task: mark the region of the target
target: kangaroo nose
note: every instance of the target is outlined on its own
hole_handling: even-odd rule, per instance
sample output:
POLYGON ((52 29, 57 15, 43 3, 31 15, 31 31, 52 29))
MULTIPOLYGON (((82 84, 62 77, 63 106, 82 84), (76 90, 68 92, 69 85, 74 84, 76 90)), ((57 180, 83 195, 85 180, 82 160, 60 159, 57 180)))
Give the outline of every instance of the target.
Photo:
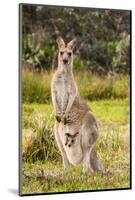
POLYGON ((66 64, 67 64, 68 60, 67 59, 63 59, 63 63, 66 64))

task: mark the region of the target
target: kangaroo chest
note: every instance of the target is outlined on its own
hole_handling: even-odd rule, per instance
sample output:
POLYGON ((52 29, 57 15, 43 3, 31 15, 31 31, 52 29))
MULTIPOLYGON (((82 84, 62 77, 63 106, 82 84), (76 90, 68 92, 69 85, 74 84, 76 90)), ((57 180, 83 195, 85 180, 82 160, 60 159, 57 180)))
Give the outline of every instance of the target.
POLYGON ((60 75, 58 76, 57 85, 57 100, 59 104, 59 108, 60 107, 62 111, 64 111, 67 105, 68 101, 70 86, 69 79, 65 76, 67 75, 60 75))

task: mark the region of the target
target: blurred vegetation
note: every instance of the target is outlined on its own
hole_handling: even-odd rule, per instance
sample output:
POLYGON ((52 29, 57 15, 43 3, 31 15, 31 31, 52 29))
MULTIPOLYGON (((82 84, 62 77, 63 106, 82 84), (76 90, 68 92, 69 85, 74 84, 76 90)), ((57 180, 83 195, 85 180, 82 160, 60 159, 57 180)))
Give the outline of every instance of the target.
MULTIPOLYGON (((129 97, 130 93, 130 86, 129 88, 130 83, 129 76, 127 75, 121 75, 115 74, 115 76, 101 76, 93 74, 89 72, 85 71, 82 77, 82 72, 74 73, 75 77, 79 90, 80 95, 84 98, 88 100, 93 100, 110 99, 121 98, 121 99, 129 97)), ((22 89, 22 99, 23 103, 49 103, 51 100, 51 88, 50 90, 51 81, 53 74, 53 72, 47 73, 49 72, 43 72, 39 74, 39 73, 31 71, 25 70, 23 70, 22 77, 23 77, 22 82, 23 80, 22 89)))
POLYGON ((23 4, 22 7, 22 27, 23 33, 22 38, 23 66, 28 67, 37 71, 47 70, 48 71, 57 67, 57 52, 58 50, 56 42, 56 37, 60 35, 63 36, 66 41, 70 41, 72 38, 77 37, 78 39, 78 44, 76 48, 76 55, 74 61, 74 66, 75 70, 79 71, 85 69, 89 70, 92 72, 100 74, 117 73, 122 73, 126 74, 130 72, 130 12, 128 11, 113 10, 73 8, 67 7, 68 8, 61 7, 47 6, 27 5, 23 4))

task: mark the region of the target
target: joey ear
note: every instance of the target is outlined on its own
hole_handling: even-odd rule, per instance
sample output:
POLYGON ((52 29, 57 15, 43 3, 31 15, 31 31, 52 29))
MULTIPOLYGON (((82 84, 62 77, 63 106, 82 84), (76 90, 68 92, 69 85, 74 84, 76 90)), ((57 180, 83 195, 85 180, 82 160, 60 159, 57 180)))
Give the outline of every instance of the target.
POLYGON ((80 132, 76 132, 74 135, 75 138, 79 133, 80 132))
POLYGON ((70 133, 66 133, 64 134, 68 137, 71 137, 71 134, 70 133))
POLYGON ((57 43, 59 48, 64 47, 65 47, 65 43, 62 37, 58 37, 57 39, 57 43))
POLYGON ((77 43, 77 39, 75 37, 74 39, 70 41, 67 45, 67 47, 71 48, 73 50, 75 47, 77 43))

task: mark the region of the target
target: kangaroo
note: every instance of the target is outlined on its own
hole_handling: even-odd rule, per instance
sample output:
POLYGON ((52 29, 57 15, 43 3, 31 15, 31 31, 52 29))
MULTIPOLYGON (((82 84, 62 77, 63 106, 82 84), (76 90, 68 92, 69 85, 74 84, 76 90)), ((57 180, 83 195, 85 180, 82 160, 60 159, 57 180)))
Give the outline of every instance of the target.
POLYGON ((57 42, 58 42, 59 49, 58 62, 58 69, 54 75, 52 81, 51 89, 52 91, 52 99, 56 116, 56 119, 59 123, 62 119, 62 116, 66 124, 66 121, 68 117, 68 113, 70 110, 75 98, 76 97, 78 92, 76 84, 74 80, 74 77, 72 72, 73 56, 72 50, 74 49, 76 41, 75 39, 70 42, 69 42, 66 46, 64 41, 62 38, 58 38, 57 42))
POLYGON ((70 146, 74 145, 75 141, 76 138, 79 133, 80 132, 77 132, 73 135, 72 135, 69 133, 65 133, 66 137, 66 140, 65 145, 69 146, 67 147, 72 147, 70 146))
POLYGON ((75 82, 72 70, 73 62, 73 51, 76 44, 76 40, 74 39, 72 40, 66 45, 63 39, 60 37, 57 41, 59 47, 58 62, 58 67, 53 77, 51 87, 52 100, 54 108, 56 119, 54 129, 55 138, 58 146, 63 158, 63 164, 65 169, 72 165, 76 165, 82 163, 83 165, 83 170, 86 174, 91 171, 99 171, 103 173, 104 169, 97 155, 96 148, 96 141, 99 135, 99 133, 96 118, 93 113, 84 100, 80 97, 77 86, 75 82), (73 144, 71 144, 71 137, 73 137, 74 133, 78 133, 75 138, 73 144), (70 149, 68 145, 68 141, 70 145, 70 149), (70 140, 68 139, 70 134, 70 140))

